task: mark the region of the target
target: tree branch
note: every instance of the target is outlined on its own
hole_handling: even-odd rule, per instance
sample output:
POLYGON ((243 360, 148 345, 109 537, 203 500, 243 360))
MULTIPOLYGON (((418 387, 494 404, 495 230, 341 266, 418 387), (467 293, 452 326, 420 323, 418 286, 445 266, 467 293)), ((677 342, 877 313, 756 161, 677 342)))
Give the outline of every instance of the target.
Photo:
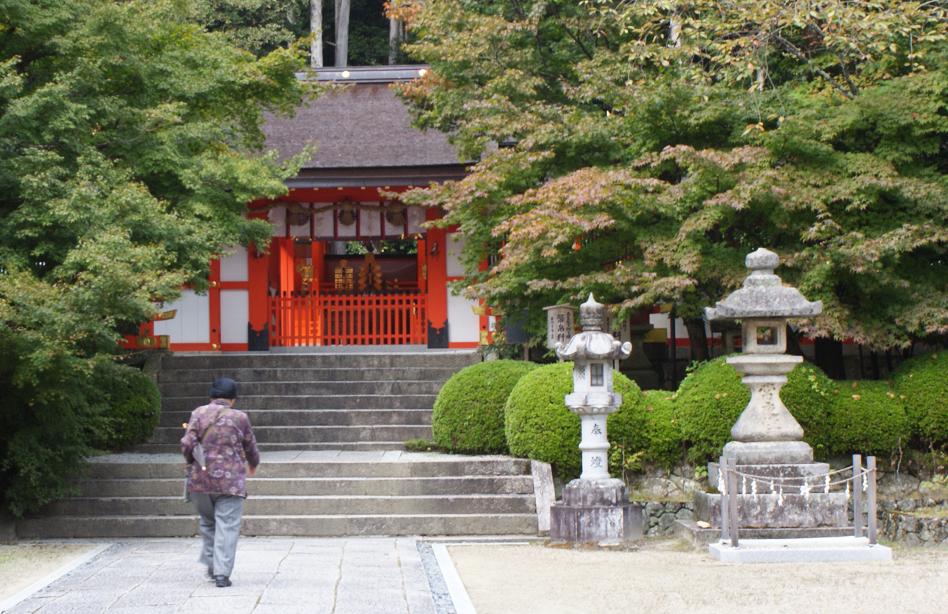
POLYGON ((809 69, 823 77, 835 89, 848 99, 852 99, 855 94, 842 87, 831 75, 821 68, 814 66, 807 56, 797 47, 779 34, 775 32, 772 35, 773 39, 782 47, 793 55, 798 59, 804 61, 809 69))

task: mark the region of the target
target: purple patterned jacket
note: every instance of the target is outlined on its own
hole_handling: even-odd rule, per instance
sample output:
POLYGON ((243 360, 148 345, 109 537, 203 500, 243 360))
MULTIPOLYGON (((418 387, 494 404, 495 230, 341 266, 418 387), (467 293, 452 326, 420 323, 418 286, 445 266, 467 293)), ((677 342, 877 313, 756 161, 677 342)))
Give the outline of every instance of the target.
POLYGON ((196 493, 222 494, 246 497, 246 464, 256 467, 261 460, 249 419, 244 412, 230 408, 225 404, 214 401, 193 411, 185 434, 181 441, 181 449, 188 464, 188 491, 196 493), (202 433, 206 434, 202 442, 208 470, 203 470, 194 460, 193 451, 202 433), (216 426, 207 433, 210 423, 216 420, 216 426))

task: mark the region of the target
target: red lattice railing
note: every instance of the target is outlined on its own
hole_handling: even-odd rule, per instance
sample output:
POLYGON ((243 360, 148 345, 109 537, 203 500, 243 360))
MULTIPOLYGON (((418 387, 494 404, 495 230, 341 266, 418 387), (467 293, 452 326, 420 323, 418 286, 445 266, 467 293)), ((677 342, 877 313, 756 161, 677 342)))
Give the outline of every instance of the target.
POLYGON ((426 295, 414 293, 371 294, 309 294, 285 293, 270 298, 271 321, 270 344, 275 346, 340 345, 399 345, 427 343, 426 295))

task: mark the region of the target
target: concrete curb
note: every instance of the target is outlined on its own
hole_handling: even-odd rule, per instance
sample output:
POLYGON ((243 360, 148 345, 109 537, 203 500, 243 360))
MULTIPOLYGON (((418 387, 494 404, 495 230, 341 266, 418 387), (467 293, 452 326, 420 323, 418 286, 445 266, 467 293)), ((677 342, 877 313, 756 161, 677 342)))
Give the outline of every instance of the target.
POLYGON ((448 552, 445 544, 432 544, 432 549, 454 606, 455 610, 458 614, 476 614, 476 611, 448 552))
POLYGON ((0 614, 9 610, 49 585, 95 558, 115 545, 110 542, 97 545, 91 550, 79 556, 12 596, 0 602, 0 614))

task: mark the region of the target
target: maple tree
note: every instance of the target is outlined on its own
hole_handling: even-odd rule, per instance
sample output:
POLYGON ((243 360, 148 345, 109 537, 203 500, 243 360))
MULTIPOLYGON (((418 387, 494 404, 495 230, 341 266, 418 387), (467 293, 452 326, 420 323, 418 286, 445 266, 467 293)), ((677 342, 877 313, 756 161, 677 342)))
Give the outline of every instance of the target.
POLYGON ((432 66, 424 78, 398 88, 413 107, 419 125, 448 131, 464 156, 477 161, 466 178, 408 194, 410 202, 444 209, 444 224, 457 224, 467 238, 463 260, 471 280, 465 290, 507 313, 530 311, 535 333, 541 331, 543 305, 577 300, 586 292, 627 309, 673 302, 692 330, 703 330, 700 310, 735 289, 746 274, 743 255, 763 245, 782 255, 781 277, 824 305, 824 315, 797 324, 808 335, 855 340, 874 348, 901 347, 948 333, 948 271, 946 265, 948 187, 945 178, 948 84, 945 6, 935 2, 758 1, 624 2, 600 0, 475 2, 445 0, 413 3, 409 26, 416 40, 407 51, 432 66), (482 272, 477 265, 498 251, 503 256, 482 272))

